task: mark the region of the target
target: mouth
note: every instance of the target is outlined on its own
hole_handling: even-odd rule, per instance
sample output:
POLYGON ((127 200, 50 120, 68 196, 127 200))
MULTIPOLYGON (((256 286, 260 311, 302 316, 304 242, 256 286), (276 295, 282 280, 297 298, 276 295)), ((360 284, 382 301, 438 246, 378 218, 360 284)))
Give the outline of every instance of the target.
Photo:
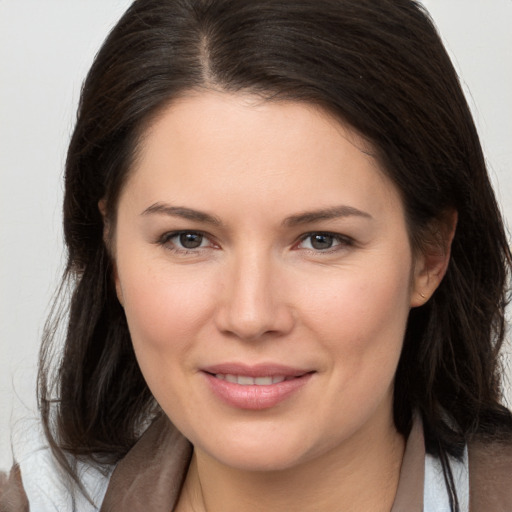
POLYGON ((223 403, 235 408, 249 410, 259 410, 272 408, 294 396, 298 395, 311 379, 316 372, 276 365, 270 365, 248 366, 236 364, 226 364, 208 368, 201 370, 207 379, 210 389, 216 397, 220 399, 223 403))
POLYGON ((299 377, 279 375, 275 376, 265 376, 253 377, 245 375, 223 374, 214 374, 215 378, 229 382, 234 384, 245 385, 253 385, 262 386, 276 384, 283 382, 286 380, 291 380, 299 377))
POLYGON ((276 379, 276 382, 280 382, 303 376, 308 373, 314 372, 309 368, 292 367, 285 365, 274 363, 263 363, 250 365, 242 363, 228 362, 204 367, 201 370, 222 380, 226 380, 235 383, 234 378, 243 382, 235 382, 243 385, 252 384, 257 384, 267 385, 273 383, 268 381, 263 382, 261 379, 276 379), (250 379, 258 380, 260 382, 252 382, 250 379))

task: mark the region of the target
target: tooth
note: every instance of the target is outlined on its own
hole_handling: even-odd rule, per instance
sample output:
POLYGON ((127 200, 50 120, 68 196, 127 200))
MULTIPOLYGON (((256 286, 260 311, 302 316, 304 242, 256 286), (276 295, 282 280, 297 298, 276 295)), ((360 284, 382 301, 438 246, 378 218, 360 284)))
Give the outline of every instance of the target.
POLYGON ((259 377, 254 379, 256 385, 271 385, 273 381, 272 377, 259 377))
POLYGON ((254 378, 249 376, 244 376, 229 374, 217 374, 214 376, 220 380, 224 380, 228 382, 237 384, 242 385, 268 385, 280 383, 286 380, 290 380, 294 378, 293 376, 291 377, 278 376, 270 377, 271 376, 263 377, 258 377, 254 378))
POLYGON ((254 385, 255 381, 254 382, 254 378, 247 376, 238 376, 237 379, 238 384, 241 385, 254 385))

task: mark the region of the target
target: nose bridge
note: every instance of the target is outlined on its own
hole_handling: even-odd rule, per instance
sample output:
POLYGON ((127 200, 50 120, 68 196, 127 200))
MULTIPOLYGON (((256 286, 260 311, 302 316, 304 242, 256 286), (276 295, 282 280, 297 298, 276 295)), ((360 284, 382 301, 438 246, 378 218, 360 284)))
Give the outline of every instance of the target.
POLYGON ((287 305, 282 293, 279 263, 272 256, 271 251, 253 247, 242 250, 234 255, 229 270, 226 275, 225 296, 221 306, 219 328, 224 331, 233 334, 242 339, 255 339, 265 334, 282 335, 289 331, 293 323, 292 313, 287 305))

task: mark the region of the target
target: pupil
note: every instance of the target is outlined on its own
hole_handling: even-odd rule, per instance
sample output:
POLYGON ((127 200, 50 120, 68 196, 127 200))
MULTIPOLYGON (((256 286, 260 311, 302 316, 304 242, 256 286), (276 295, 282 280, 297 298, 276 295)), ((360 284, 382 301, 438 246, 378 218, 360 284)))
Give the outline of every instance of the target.
POLYGON ((193 233, 181 233, 180 236, 180 243, 184 248, 191 249, 197 248, 201 245, 203 237, 202 235, 193 233))
POLYGON ((331 235, 323 234, 317 234, 311 236, 311 244, 313 248, 321 250, 322 249, 328 249, 332 246, 333 242, 333 238, 331 235))

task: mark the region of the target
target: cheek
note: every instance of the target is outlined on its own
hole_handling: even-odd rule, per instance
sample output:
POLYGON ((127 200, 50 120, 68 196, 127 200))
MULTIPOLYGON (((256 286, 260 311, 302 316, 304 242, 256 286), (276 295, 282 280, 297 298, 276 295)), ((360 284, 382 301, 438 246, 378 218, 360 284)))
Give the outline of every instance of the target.
POLYGON ((211 287, 206 284, 212 279, 201 278, 187 269, 171 268, 158 262, 143 269, 133 268, 128 261, 125 266, 120 268, 120 279, 124 300, 124 307, 134 347, 139 356, 143 350, 157 357, 162 357, 184 351, 205 325, 205 320, 211 313, 212 308, 211 287))
POLYGON ((307 302, 302 308, 305 323, 309 330, 315 332, 320 346, 330 354, 329 370, 335 379, 338 390, 351 390, 350 395, 355 399, 363 399, 365 394, 381 394, 392 381, 401 351, 409 309, 410 274, 406 270, 410 268, 410 260, 405 256, 400 263, 391 260, 388 265, 382 259, 379 265, 351 269, 339 274, 338 279, 333 278, 308 286, 307 302))
POLYGON ((189 379, 195 373, 194 356, 198 339, 208 338, 204 334, 208 327, 208 320, 211 316, 212 307, 211 286, 207 286, 208 279, 204 275, 200 280, 196 274, 177 268, 169 269, 167 265, 154 264, 142 272, 128 266, 124 267, 126 279, 120 274, 125 300, 124 308, 136 357, 142 373, 152 393, 169 415, 172 411, 173 420, 179 420, 184 411, 193 411, 195 400, 191 390, 189 379))
MULTIPOLYGON (((319 401, 316 406, 318 417, 330 418, 330 426, 325 435, 325 443, 337 439, 342 425, 345 433, 354 431, 377 411, 391 407, 394 377, 400 356, 408 313, 408 292, 409 278, 400 271, 392 271, 383 276, 381 268, 374 271, 367 270, 363 273, 353 271, 338 281, 333 279, 323 287, 331 293, 321 293, 319 288, 308 296, 309 308, 302 309, 312 313, 304 317, 310 332, 315 332, 319 348, 326 355, 324 368, 326 381, 323 401, 319 401)), ((310 293, 314 287, 309 287, 310 293)))
MULTIPOLYGON (((362 336, 372 330, 380 332, 384 329, 393 329, 404 324, 409 310, 410 282, 410 274, 399 269, 397 265, 389 265, 387 269, 382 263, 375 268, 359 268, 347 269, 336 276, 327 275, 324 279, 315 281, 304 287, 307 291, 303 299, 308 303, 301 308, 306 314, 310 321, 315 323, 318 328, 345 331, 351 331, 362 336)), ((403 268, 408 268, 406 260, 403 268)), ((356 336, 352 340, 360 338, 356 336)))

